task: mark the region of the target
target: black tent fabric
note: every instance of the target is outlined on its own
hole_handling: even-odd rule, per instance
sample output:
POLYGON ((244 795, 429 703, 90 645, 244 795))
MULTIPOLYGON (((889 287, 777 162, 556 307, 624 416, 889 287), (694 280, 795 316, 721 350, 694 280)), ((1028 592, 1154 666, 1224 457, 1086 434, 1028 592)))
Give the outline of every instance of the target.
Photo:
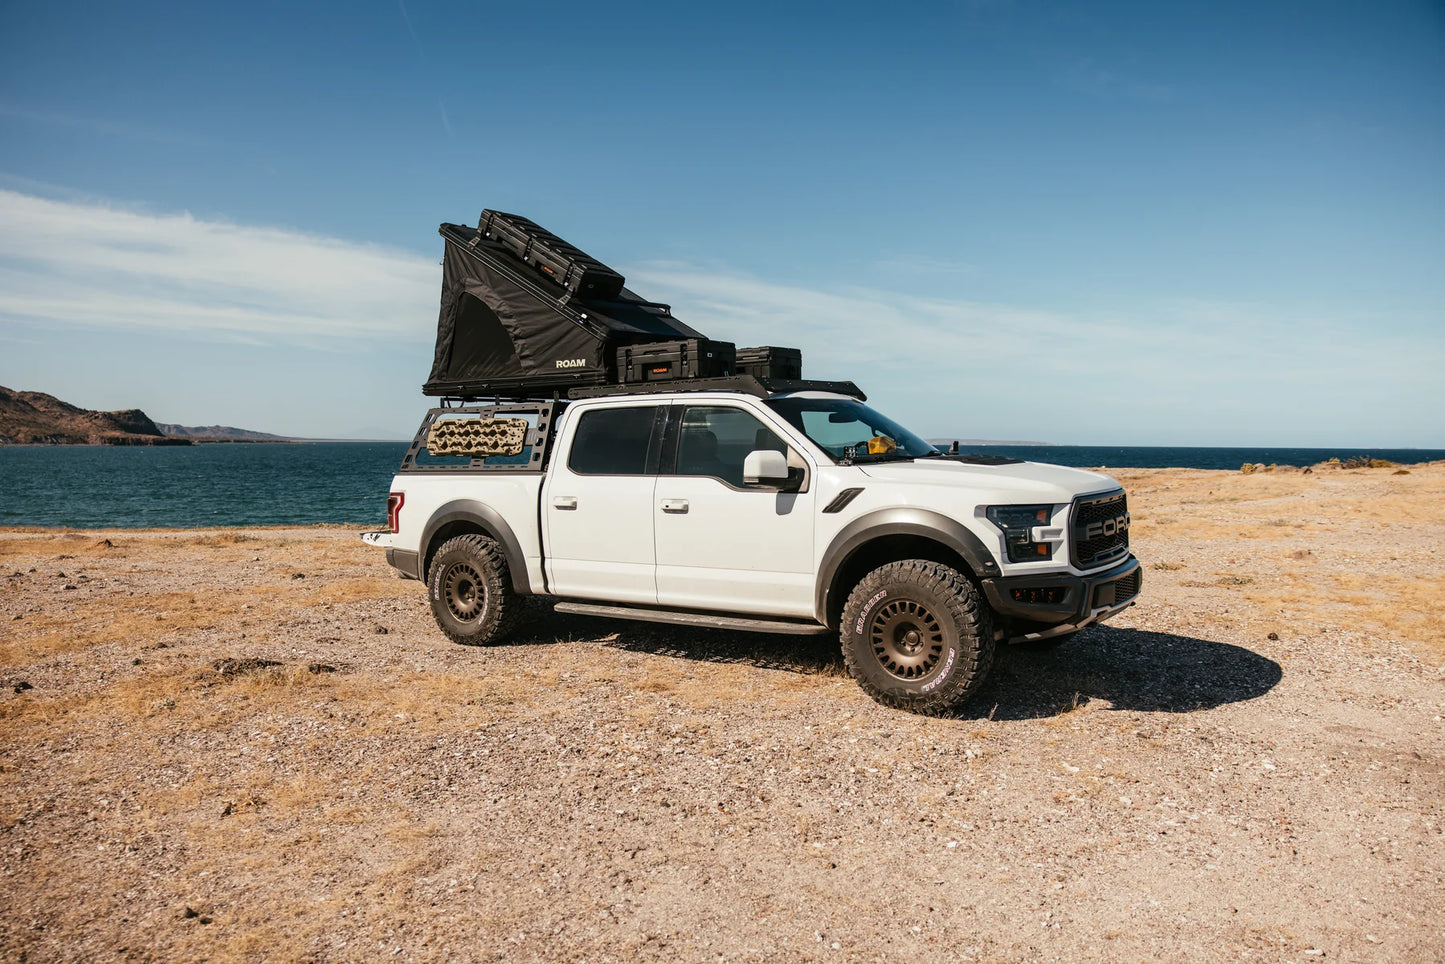
POLYGON ((423 390, 426 395, 456 397, 498 396, 516 398, 544 397, 577 386, 602 384, 614 381, 616 348, 625 344, 705 337, 672 316, 666 306, 649 303, 624 288, 616 300, 601 301, 570 297, 567 289, 545 277, 501 245, 464 226, 443 223, 439 229, 445 243, 440 311, 433 368, 423 390))

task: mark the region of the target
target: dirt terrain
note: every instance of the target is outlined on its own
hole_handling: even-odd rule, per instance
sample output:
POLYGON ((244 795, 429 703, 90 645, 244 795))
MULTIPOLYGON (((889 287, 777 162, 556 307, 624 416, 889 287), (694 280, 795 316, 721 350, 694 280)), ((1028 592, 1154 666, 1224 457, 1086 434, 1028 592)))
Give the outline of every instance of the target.
POLYGON ((1055 652, 1007 651, 981 696, 956 719, 924 719, 876 706, 845 676, 835 640, 722 634, 536 613, 522 639, 489 649, 452 646, 432 625, 421 584, 397 578, 345 529, 106 532, 0 531, 0 959, 19 961, 209 960, 1436 961, 1445 957, 1445 463, 1396 469, 1240 473, 1125 469, 1146 583, 1140 605, 1055 652))

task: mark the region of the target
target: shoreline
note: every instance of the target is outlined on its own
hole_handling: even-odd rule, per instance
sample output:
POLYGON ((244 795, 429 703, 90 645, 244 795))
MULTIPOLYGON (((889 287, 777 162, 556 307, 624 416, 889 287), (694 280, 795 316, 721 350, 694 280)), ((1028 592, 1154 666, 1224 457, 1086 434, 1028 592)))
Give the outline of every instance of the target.
MULTIPOLYGON (((1241 468, 1202 469, 1173 467, 1139 468, 1096 466, 1078 468, 1112 475, 1130 492, 1132 505, 1132 479, 1150 480, 1160 476, 1178 476, 1181 480, 1194 477, 1224 480, 1244 476, 1259 478, 1313 480, 1324 483, 1330 480, 1360 479, 1430 475, 1445 470, 1445 460, 1415 463, 1392 463, 1370 467, 1348 467, 1343 464, 1317 463, 1313 467, 1249 465, 1247 471, 1241 468)), ((376 516, 363 520, 328 520, 267 523, 219 522, 204 521, 193 525, 146 525, 132 526, 121 523, 97 525, 76 525, 52 523, 0 522, 0 532, 20 532, 43 533, 48 531, 99 532, 129 532, 168 531, 177 533, 234 530, 262 530, 328 527, 364 531, 384 527, 384 508, 378 495, 376 516)), ((377 491, 384 492, 383 481, 377 491)))

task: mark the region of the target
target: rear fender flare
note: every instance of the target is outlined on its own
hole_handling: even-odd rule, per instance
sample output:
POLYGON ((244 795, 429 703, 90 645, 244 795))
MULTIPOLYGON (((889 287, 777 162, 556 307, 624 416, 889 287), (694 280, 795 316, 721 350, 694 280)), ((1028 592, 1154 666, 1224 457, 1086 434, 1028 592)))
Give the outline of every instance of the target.
POLYGON ((500 544, 508 563, 513 589, 519 594, 528 595, 532 593, 526 563, 520 543, 511 527, 495 509, 479 501, 463 499, 445 503, 436 510, 426 524, 420 546, 421 557, 418 564, 422 571, 421 578, 426 580, 426 569, 430 559, 428 553, 435 534, 444 526, 458 522, 469 522, 500 544))
POLYGON ((1000 575, 999 565, 981 539, 959 521, 930 510, 905 505, 872 511, 855 519, 839 530, 822 557, 815 588, 815 617, 825 625, 830 625, 828 616, 837 592, 845 595, 852 587, 835 587, 834 583, 839 571, 857 551, 876 539, 900 535, 921 537, 940 544, 956 552, 972 571, 966 574, 980 580, 1000 575))

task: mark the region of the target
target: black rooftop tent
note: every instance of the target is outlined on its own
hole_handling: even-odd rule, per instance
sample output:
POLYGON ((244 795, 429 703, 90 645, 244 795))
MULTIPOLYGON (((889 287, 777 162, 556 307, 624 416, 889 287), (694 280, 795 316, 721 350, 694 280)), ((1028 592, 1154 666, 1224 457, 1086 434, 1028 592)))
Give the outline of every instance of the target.
POLYGON ((575 387, 605 384, 614 380, 616 348, 627 344, 703 337, 673 316, 667 306, 648 302, 625 288, 612 299, 589 298, 573 292, 517 256, 503 244, 467 226, 443 223, 439 230, 445 241, 441 298, 434 363, 423 392, 430 396, 540 398, 575 387))

